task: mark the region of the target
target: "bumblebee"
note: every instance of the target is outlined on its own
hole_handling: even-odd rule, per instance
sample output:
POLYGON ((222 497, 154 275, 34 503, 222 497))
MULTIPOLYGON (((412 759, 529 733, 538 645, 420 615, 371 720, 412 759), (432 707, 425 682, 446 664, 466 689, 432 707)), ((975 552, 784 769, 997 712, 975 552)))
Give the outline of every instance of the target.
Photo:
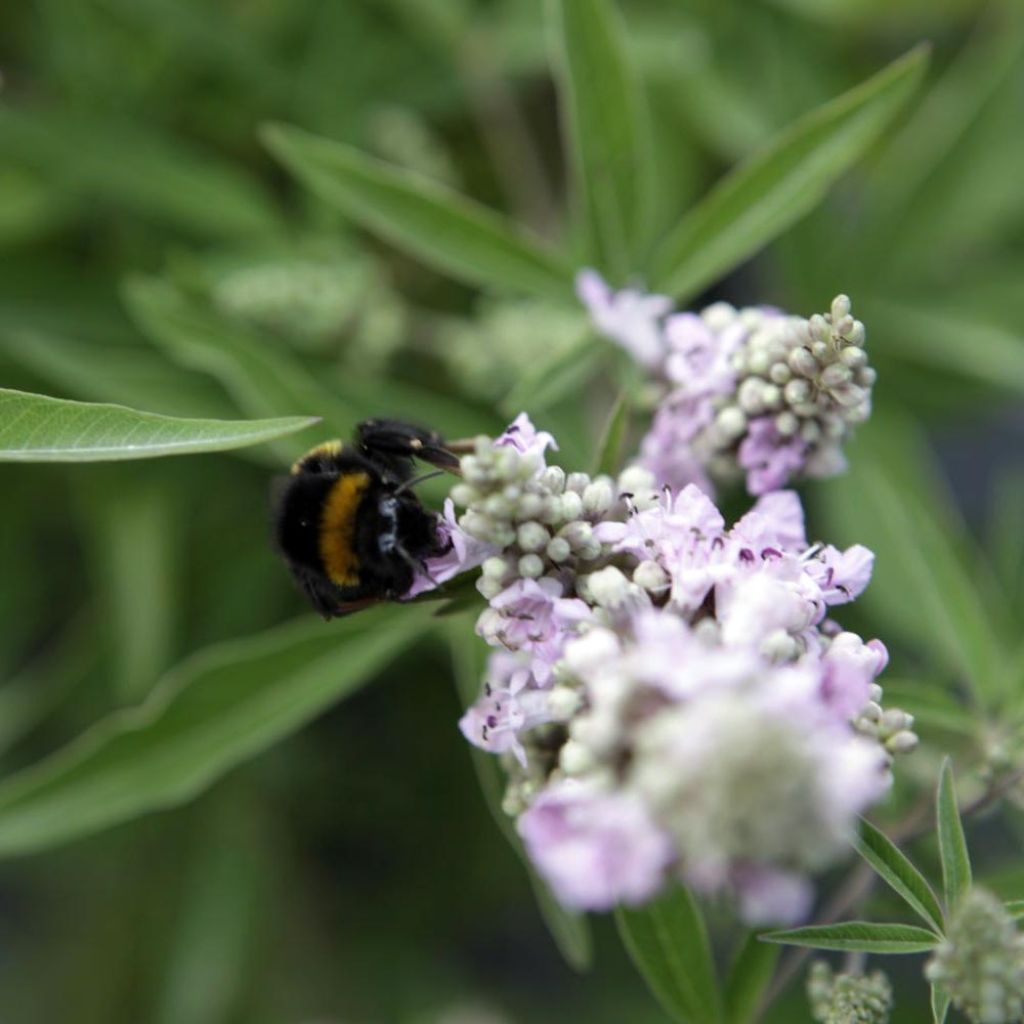
POLYGON ((458 473, 458 458, 438 433, 396 420, 372 419, 357 425, 353 444, 329 440, 301 456, 279 487, 275 512, 275 543, 296 581, 314 607, 325 619, 345 615, 383 600, 399 599, 407 594, 426 559, 442 554, 451 546, 438 538, 438 515, 422 506, 412 487, 437 472, 414 478, 414 459, 421 459, 445 471, 458 473))

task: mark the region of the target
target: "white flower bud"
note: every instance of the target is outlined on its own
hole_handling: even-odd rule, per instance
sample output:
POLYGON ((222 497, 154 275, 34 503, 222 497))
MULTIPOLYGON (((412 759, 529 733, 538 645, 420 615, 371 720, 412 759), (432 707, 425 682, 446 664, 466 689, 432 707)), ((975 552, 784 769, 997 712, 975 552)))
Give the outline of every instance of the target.
POLYGON ((583 774, 595 764, 594 756, 587 747, 575 740, 570 739, 562 747, 559 756, 559 764, 563 771, 569 775, 583 774))
POLYGON ((780 413, 775 419, 775 427, 782 436, 787 437, 794 435, 798 430, 800 426, 800 422, 797 416, 792 412, 787 410, 780 413))
POLYGON ((805 420, 800 428, 800 434, 803 440, 813 445, 821 439, 821 429, 818 423, 813 420, 805 420))
POLYGON ((704 309, 701 313, 701 317, 711 330, 716 333, 723 330, 733 323, 737 316, 737 310, 727 302, 716 302, 704 309))
POLYGON ((757 378, 752 377, 743 381, 738 390, 737 399, 740 407, 747 415, 755 415, 761 412, 763 408, 762 393, 762 382, 757 378))
POLYGON ((553 717, 560 721, 566 721, 573 717, 582 707, 583 699, 579 690, 571 686, 559 685, 551 689, 548 700, 548 707, 553 717))
POLYGON ((849 344, 859 347, 863 347, 866 339, 866 331, 863 323, 859 321, 855 321, 852 328, 845 336, 849 344))
POLYGON ((815 340, 811 346, 811 353, 819 363, 823 362, 828 356, 829 352, 829 345, 827 341, 815 340))
POLYGON ((910 730, 902 730, 889 737, 884 743, 886 750, 895 755, 905 754, 911 752, 918 746, 919 740, 918 736, 910 730))
POLYGON ((500 594, 504 588, 504 584, 499 580, 491 577, 481 576, 476 581, 475 586, 479 593, 488 601, 492 600, 500 594))
POLYGON ((845 384, 852 379, 852 370, 841 362, 830 364, 823 372, 820 378, 820 382, 823 387, 830 388, 845 384))
POLYGON ((639 465, 634 465, 626 468, 619 476, 617 486, 619 494, 626 493, 635 495, 644 492, 656 490, 656 479, 651 471, 639 465))
POLYGON ((516 510, 517 518, 524 519, 535 519, 543 513, 545 506, 545 499, 542 495, 528 492, 522 495, 518 503, 516 510))
POLYGON ((462 507, 466 507, 480 500, 481 496, 480 492, 473 486, 465 482, 459 482, 452 487, 450 495, 455 504, 462 507))
POLYGON ((515 511, 515 503, 510 501, 503 493, 489 495, 482 503, 482 508, 486 515, 496 520, 506 520, 511 518, 515 511))
POLYGON ((583 511, 588 515, 596 518, 604 516, 611 508, 615 501, 615 494, 612 481, 609 477, 599 477, 590 483, 584 490, 582 496, 583 511))
POLYGON ((520 575, 524 578, 539 578, 544 573, 544 564, 541 558, 536 554, 530 553, 522 556, 518 562, 518 570, 520 575))
POLYGON ((778 629, 769 634, 761 643, 761 652, 769 661, 778 662, 789 661, 797 657, 800 652, 800 648, 795 638, 783 629, 778 629))
POLYGON ((588 474, 580 472, 574 472, 569 474, 566 480, 566 489, 580 495, 590 482, 590 478, 588 474))
POLYGON ((557 500, 559 504, 559 518, 564 521, 571 521, 580 519, 584 511, 584 506, 581 494, 568 488, 557 500))
POLYGON ((818 373, 820 368, 818 362, 810 350, 806 347, 801 347, 793 350, 789 355, 787 362, 793 372, 807 378, 815 377, 818 373))
POLYGON ((777 385, 785 385, 792 378, 792 372, 788 364, 784 362, 778 362, 773 364, 769 372, 770 379, 777 385))
POLYGON ((569 542, 564 537, 554 537, 548 544, 546 550, 547 557, 552 561, 556 563, 561 563, 568 559, 571 554, 571 550, 569 542))
POLYGON ((656 562, 649 560, 639 563, 632 573, 633 582, 647 591, 654 593, 660 593, 669 586, 669 577, 663 568, 656 562))
POLYGON ((509 567, 504 557, 498 556, 493 556, 486 559, 481 566, 482 574, 485 577, 499 580, 504 579, 509 572, 509 567))
POLYGON ((867 356, 863 349, 853 346, 848 346, 841 351, 840 358, 843 364, 853 370, 861 368, 866 364, 867 356))
POLYGON ((743 412, 735 405, 729 405, 720 410, 716 418, 715 425, 725 444, 729 444, 745 432, 747 424, 747 419, 743 412))
POLYGON ((750 353, 748 357, 748 365, 751 373, 759 375, 767 375, 771 364, 771 359, 769 353, 763 350, 757 350, 750 353))
POLYGON ((521 524, 517 531, 517 540, 520 547, 524 552, 539 552, 545 548, 551 538, 549 532, 539 523, 533 521, 521 524))
POLYGON ((807 380, 801 379, 792 380, 784 386, 784 396, 787 403, 791 405, 797 405, 807 401, 811 393, 811 386, 807 380))
POLYGON ((778 408, 782 402, 782 391, 777 385, 771 384, 766 384, 762 386, 761 397, 763 404, 766 409, 773 410, 778 408))
POLYGON ((838 322, 850 314, 851 306, 851 300, 846 294, 839 294, 832 300, 831 307, 831 315, 834 323, 838 322))
POLYGON ((561 466, 548 466, 542 473, 540 477, 540 481, 543 487, 552 493, 556 494, 561 493, 565 486, 566 480, 566 475, 561 466))

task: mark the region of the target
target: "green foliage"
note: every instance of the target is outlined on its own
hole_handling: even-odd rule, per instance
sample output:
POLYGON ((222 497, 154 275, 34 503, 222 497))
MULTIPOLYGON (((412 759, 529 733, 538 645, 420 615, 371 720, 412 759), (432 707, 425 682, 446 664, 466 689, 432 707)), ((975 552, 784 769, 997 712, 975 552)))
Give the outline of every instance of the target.
POLYGON ((319 622, 304 619, 254 638, 226 643, 198 653, 167 675, 143 704, 103 720, 69 746, 0 785, 0 855, 23 854, 74 839, 109 825, 151 811, 173 806, 199 793, 225 772, 298 728, 335 701, 356 689, 423 632, 427 619, 422 611, 392 608, 367 614, 374 629, 354 618, 327 633, 319 622))
POLYGON ((722 1018, 722 1006, 706 926, 700 910, 689 891, 681 885, 676 885, 666 894, 639 908, 620 907, 616 912, 616 922, 625 946, 652 991, 666 1011, 681 1024, 712 1024, 722 1018))
POLYGON ((197 452, 225 451, 267 442, 306 428, 318 421, 316 417, 290 417, 243 421, 192 420, 162 416, 113 405, 74 402, 0 388, 0 462, 93 462, 148 458, 197 452))
MULTIPOLYGON (((961 444, 994 460, 1000 434, 971 440, 1024 390, 1019 114, 1024 18, 1013 0, 839 0, 761 4, 392 0, 387 4, 272 0, 219 6, 196 0, 42 0, 0 12, 4 73, 0 130, 0 461, 4 461, 0 662, 0 851, 23 858, 5 861, 0 893, 15 913, 0 967, 0 1018, 18 1024, 74 1014, 84 1024, 223 1024, 338 1015, 413 1022, 453 1018, 478 996, 530 1022, 644 1020, 651 1003, 626 959, 609 946, 588 978, 534 962, 549 951, 534 914, 512 912, 527 890, 520 868, 471 796, 446 657, 430 642, 439 606, 465 640, 476 590, 452 585, 438 601, 362 614, 341 624, 289 623, 300 604, 267 542, 267 479, 315 437, 348 436, 355 421, 373 414, 405 415, 460 437, 493 430, 524 408, 558 435, 567 464, 620 469, 649 411, 619 352, 591 332, 572 294, 573 272, 586 264, 702 304, 700 293, 808 312, 840 290, 853 294, 879 375, 876 418, 858 437, 847 476, 813 489, 811 535, 873 547, 876 577, 849 627, 881 636, 893 654, 884 700, 913 712, 923 741, 877 826, 865 824, 857 849, 884 881, 862 912, 882 919, 898 898, 929 927, 871 923, 824 941, 923 947, 972 877, 948 771, 939 796, 943 903, 925 880, 939 875, 932 839, 907 847, 925 873, 885 837, 942 748, 955 754, 968 807, 1021 759, 1022 489, 997 465, 992 489, 949 456, 961 444), (444 324, 471 327, 475 374, 462 373, 444 324), (406 649, 401 666, 317 727, 295 730, 374 679, 406 649), (232 449, 243 457, 136 463, 143 456, 232 449), (481 296, 505 310, 528 346, 489 322, 481 296), (12 464, 103 460, 119 466, 12 464)), ((777 942, 742 935, 719 982, 701 909, 679 891, 653 908, 619 913, 619 926, 643 975, 675 1019, 747 1024, 778 991, 777 942)), ((564 911, 531 873, 542 916, 569 964, 591 961, 590 922, 564 911)), ((1021 896, 1019 877, 998 864, 1009 814, 993 815, 980 877, 998 873, 1001 896, 1021 896)), ((485 795, 516 852, 522 848, 499 807, 495 760, 473 753, 485 795)), ((479 681, 478 653, 453 646, 466 695, 479 681)), ((924 1019, 924 995, 899 989, 896 1021, 924 1019)), ((798 1020, 800 1011, 781 1001, 765 1021, 798 1020)), ((949 1000, 932 988, 932 1018, 943 1021, 949 1000)), ((718 950, 718 907, 707 918, 718 950)))

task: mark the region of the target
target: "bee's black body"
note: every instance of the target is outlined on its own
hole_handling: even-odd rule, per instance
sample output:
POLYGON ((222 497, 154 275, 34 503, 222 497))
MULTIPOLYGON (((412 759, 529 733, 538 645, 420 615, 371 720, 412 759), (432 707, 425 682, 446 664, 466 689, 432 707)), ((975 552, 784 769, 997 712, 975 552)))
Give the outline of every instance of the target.
POLYGON ((311 450, 292 467, 291 475, 286 479, 277 505, 276 543, 294 576, 317 611, 328 619, 382 600, 401 598, 410 590, 416 571, 426 559, 441 554, 447 549, 437 534, 438 515, 424 508, 410 486, 414 468, 412 458, 420 458, 447 469, 456 469, 458 461, 437 434, 399 421, 371 420, 358 425, 353 446, 331 441, 311 450))

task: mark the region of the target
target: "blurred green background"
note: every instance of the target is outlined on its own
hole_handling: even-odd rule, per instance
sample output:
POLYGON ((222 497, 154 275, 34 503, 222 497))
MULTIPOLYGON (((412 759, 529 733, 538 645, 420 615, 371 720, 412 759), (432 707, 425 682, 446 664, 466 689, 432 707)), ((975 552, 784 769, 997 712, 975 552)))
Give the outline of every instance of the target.
MULTIPOLYGON (((112 710, 139 703, 168 668, 206 645, 259 633, 305 610, 268 544, 267 480, 299 450, 374 413, 417 419, 457 436, 496 428, 519 399, 561 438, 565 465, 582 464, 595 445, 610 384, 576 382, 546 399, 517 386, 539 358, 573 346, 583 321, 574 306, 469 289, 358 229, 294 183, 258 143, 259 125, 278 119, 342 141, 455 187, 558 242, 567 232, 565 170, 542 4, 524 0, 33 0, 0 10, 0 383, 7 387, 186 416, 322 415, 321 428, 252 452, 95 467, 4 466, 0 547, 0 754, 5 775, 40 760, 112 710)), ((880 413, 855 445, 851 475, 811 490, 812 534, 875 546, 881 560, 874 588, 843 624, 884 638, 894 653, 890 699, 917 713, 925 747, 908 765, 895 808, 932 780, 939 749, 956 748, 982 779, 997 749, 1017 748, 1024 581, 1021 393, 1024 389, 1024 34, 1019 4, 955 0, 630 0, 622 6, 653 120, 657 221, 670 225, 724 173, 794 119, 862 80, 924 38, 935 46, 927 83, 883 142, 806 218, 697 302, 769 303, 809 315, 844 290, 867 325, 880 413), (978 664, 997 665, 1006 681, 992 700, 962 682, 978 664)), ((596 965, 584 976, 564 965, 536 910, 528 877, 487 813, 463 738, 445 627, 430 631, 368 686, 304 729, 228 774, 191 803, 53 850, 0 862, 0 1018, 4 1024, 362 1022, 471 1023, 664 1020, 603 921, 596 922, 596 965)), ((982 834, 979 871, 1007 896, 1024 896, 1019 811, 982 834)), ((898 1022, 928 1020, 918 957, 897 964, 898 1022)), ((806 1019, 799 990, 770 1019, 806 1019)), ((605 345, 601 369, 622 366, 605 345)))

